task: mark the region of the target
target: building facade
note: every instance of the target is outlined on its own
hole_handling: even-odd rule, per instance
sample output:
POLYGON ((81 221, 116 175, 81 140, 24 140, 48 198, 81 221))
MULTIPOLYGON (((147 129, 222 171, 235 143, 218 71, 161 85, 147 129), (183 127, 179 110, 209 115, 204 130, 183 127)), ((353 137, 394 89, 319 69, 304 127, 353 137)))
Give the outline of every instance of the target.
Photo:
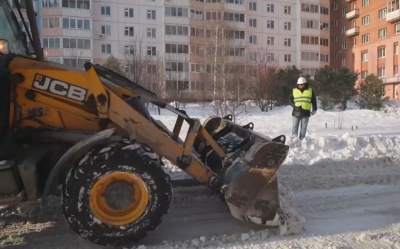
MULTIPOLYGON (((149 60, 162 62, 165 70, 165 83, 170 87, 191 92, 209 88, 210 79, 203 76, 217 71, 212 65, 213 56, 206 53, 217 39, 218 27, 225 26, 226 35, 229 39, 228 54, 230 62, 235 61, 247 66, 257 60, 262 49, 268 50, 268 58, 275 67, 282 68, 293 65, 302 70, 303 74, 313 76, 319 68, 328 65, 335 67, 347 67, 354 71, 360 72, 360 80, 373 73, 383 79, 387 97, 398 98, 397 90, 399 82, 398 69, 398 45, 400 26, 399 0, 387 1, 357 0, 308 0, 304 1, 284 0, 138 0, 39 0, 40 31, 47 58, 74 67, 82 68, 85 61, 102 64, 112 55, 122 62, 125 72, 134 73, 137 66, 131 62, 143 57, 149 60)), ((146 71, 150 73, 157 71, 149 62, 146 71)))
POLYGON ((333 25, 331 46, 332 52, 330 63, 332 67, 347 67, 356 72, 360 72, 360 82, 369 74, 374 74, 382 79, 386 97, 399 100, 398 86, 400 82, 398 67, 399 62, 398 60, 399 50, 398 46, 400 39, 400 17, 399 0, 376 1, 370 0, 345 0, 341 1, 332 1, 332 7, 331 21, 333 25))

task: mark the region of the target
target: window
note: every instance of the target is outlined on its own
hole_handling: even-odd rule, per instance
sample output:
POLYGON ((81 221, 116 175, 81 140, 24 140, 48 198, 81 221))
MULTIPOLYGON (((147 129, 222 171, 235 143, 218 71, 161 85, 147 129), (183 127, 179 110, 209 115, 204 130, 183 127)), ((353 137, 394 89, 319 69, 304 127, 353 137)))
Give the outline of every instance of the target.
POLYGON ((257 19, 249 19, 249 26, 253 27, 257 27, 257 19))
POLYGON ((355 37, 353 40, 353 46, 356 46, 357 40, 355 37))
POLYGON ((104 35, 111 35, 111 26, 109 25, 102 25, 101 28, 101 34, 104 35))
POLYGON ((291 47, 291 39, 289 38, 285 38, 284 41, 284 46, 289 47, 291 47))
POLYGON ((370 2, 370 0, 362 0, 362 7, 365 7, 369 6, 370 2))
POLYGON ((274 4, 267 4, 267 12, 269 12, 273 13, 274 11, 274 4))
POLYGON ((63 64, 74 68, 83 68, 85 63, 87 62, 91 62, 91 61, 88 57, 87 59, 69 58, 64 58, 63 60, 63 64))
POLYGON ((332 38, 332 42, 336 42, 335 43, 339 42, 339 38, 338 35, 333 35, 332 38))
POLYGON ((253 44, 257 44, 257 36, 253 35, 250 35, 249 38, 249 43, 253 44))
POLYGON ((267 28, 270 29, 274 29, 274 21, 272 20, 268 20, 267 23, 267 28))
POLYGON ((398 75, 398 65, 394 65, 393 72, 394 76, 398 75))
POLYGON ((348 11, 346 6, 345 8, 342 9, 342 17, 345 17, 348 11))
POLYGON ((179 53, 188 54, 188 45, 180 44, 165 44, 165 52, 168 53, 179 53))
POLYGON ((274 37, 268 36, 267 39, 267 45, 274 45, 274 37))
POLYGON ((188 68, 188 63, 180 62, 173 62, 169 61, 165 63, 166 72, 167 71, 184 72, 188 72, 189 66, 188 68))
POLYGON ((395 43, 394 46, 394 55, 398 55, 399 53, 399 48, 398 43, 395 43))
POLYGON ((339 20, 338 19, 334 19, 332 22, 332 26, 338 27, 339 25, 339 20))
POLYGON ((62 44, 63 48, 70 48, 87 49, 91 49, 91 40, 89 39, 85 39, 67 38, 63 38, 62 44))
POLYGON ((320 61, 325 62, 329 62, 329 55, 327 54, 322 54, 321 52, 320 57, 320 61))
POLYGON ((385 67, 381 67, 383 68, 378 68, 378 77, 385 77, 386 73, 385 67))
MULTIPOLYGON (((69 8, 86 9, 90 9, 90 0, 62 0, 62 7, 65 8, 69 8)), ((43 0, 43 5, 46 1, 47 2, 50 4, 50 2, 54 2, 55 3, 57 1, 49 0, 45 0, 44 2, 43 0)), ((55 7, 57 6, 52 6, 55 7)))
POLYGON ((42 27, 45 28, 59 28, 60 26, 60 19, 57 17, 51 17, 47 18, 42 18, 42 27))
POLYGON ((81 29, 90 30, 90 20, 81 19, 69 18, 63 18, 63 28, 66 29, 81 29))
POLYGON ((319 13, 319 5, 315 4, 310 4, 302 3, 301 6, 301 11, 304 12, 319 13))
POLYGON ((147 19, 155 20, 156 18, 156 10, 147 10, 147 19))
POLYGON ((124 31, 125 36, 128 36, 133 37, 134 35, 134 27, 126 27, 125 26, 124 31))
POLYGON ((381 19, 387 18, 386 17, 387 10, 385 7, 384 9, 380 9, 379 12, 379 16, 378 14, 380 20, 381 19))
POLYGON ((242 13, 236 13, 228 12, 224 12, 224 19, 225 21, 240 22, 244 22, 245 20, 245 15, 242 13))
POLYGON ((291 30, 291 22, 284 22, 284 29, 287 30, 291 30))
POLYGON ((234 4, 244 4, 245 0, 225 0, 225 3, 234 4))
POLYGON ((111 11, 111 7, 109 6, 101 6, 101 15, 106 16, 110 16, 111 11))
MULTIPOLYGON (((60 7, 60 3, 59 0, 42 0, 42 6, 43 8, 47 8, 60 7)), ((26 8, 25 3, 25 1, 20 1, 22 0, 18 1, 20 2, 21 8, 25 9, 26 8)), ((14 6, 14 2, 13 5, 13 7, 15 7, 17 6, 14 6)))
POLYGON ((320 41, 319 43, 319 37, 313 36, 302 36, 301 39, 301 43, 303 44, 318 45, 319 45, 320 41))
POLYGON ((55 57, 47 57, 48 60, 56 63, 61 63, 61 58, 55 57))
POLYGON ((319 55, 319 53, 315 52, 301 52, 301 59, 307 61, 318 61, 320 60, 319 55))
POLYGON ((338 2, 333 2, 332 5, 333 10, 338 10, 339 6, 338 2))
POLYGON ((344 58, 342 58, 341 63, 342 67, 345 67, 346 65, 346 59, 344 58))
POLYGON ((257 3, 255 2, 249 2, 249 9, 255 11, 257 10, 257 3))
POLYGON ((347 41, 343 42, 342 43, 342 48, 343 50, 347 49, 348 45, 347 47, 347 41))
POLYGON ((379 29, 378 32, 378 36, 380 39, 385 38, 386 38, 387 34, 387 28, 382 28, 384 29, 379 29))
POLYGON ((400 34, 400 23, 398 24, 396 24, 395 27, 395 34, 400 34))
POLYGON ((368 71, 366 69, 365 71, 361 71, 361 79, 365 79, 368 75, 368 71))
POLYGON ((342 25, 342 30, 341 28, 343 34, 344 33, 347 31, 347 25, 342 25))
POLYGON ((43 38, 43 47, 46 48, 61 48, 60 42, 60 38, 52 38, 48 37, 50 38, 43 38))
POLYGON ((187 17, 189 16, 188 12, 188 8, 174 7, 170 7, 166 6, 165 9, 165 16, 182 17, 187 17))
POLYGON ((133 18, 134 16, 134 9, 132 8, 125 8, 124 11, 125 17, 133 18))
POLYGON ((125 49, 124 48, 124 53, 127 55, 134 55, 135 53, 135 47, 130 45, 128 45, 124 47, 125 49))
POLYGON ((386 50, 383 46, 383 48, 378 48, 378 58, 382 58, 386 57, 386 50))
POLYGON ((171 25, 166 25, 165 28, 165 34, 167 35, 171 35, 188 36, 189 34, 189 30, 187 26, 171 25))
POLYGON ((257 52, 250 52, 250 60, 254 60, 253 61, 257 60, 257 52))
POLYGON ((149 74, 153 74, 157 73, 157 65, 147 65, 147 73, 149 74))
POLYGON ((327 7, 321 6, 320 7, 320 13, 325 15, 329 15, 329 9, 327 7))
POLYGON ((156 29, 154 28, 147 28, 147 37, 152 38, 156 38, 156 29))
POLYGON ((110 54, 111 52, 111 44, 102 44, 101 47, 102 53, 105 54, 110 54))
POLYGON ((363 17, 362 18, 362 23, 363 27, 364 25, 368 25, 370 20, 370 16, 368 15, 363 17))
POLYGON ((363 43, 368 43, 369 41, 369 34, 364 34, 366 35, 362 35, 362 43, 365 44, 363 43))
POLYGON ((285 5, 284 8, 284 14, 286 14, 290 15, 291 13, 291 6, 285 5))
POLYGON ((284 62, 291 62, 291 54, 284 54, 284 62))
POLYGON ((320 38, 320 45, 323 46, 329 46, 329 40, 325 38, 320 38))
POLYGON ((367 62, 368 60, 368 52, 362 52, 362 62, 367 62))
POLYGON ((148 46, 147 49, 147 55, 151 56, 155 56, 156 54, 156 47, 150 46, 148 46))

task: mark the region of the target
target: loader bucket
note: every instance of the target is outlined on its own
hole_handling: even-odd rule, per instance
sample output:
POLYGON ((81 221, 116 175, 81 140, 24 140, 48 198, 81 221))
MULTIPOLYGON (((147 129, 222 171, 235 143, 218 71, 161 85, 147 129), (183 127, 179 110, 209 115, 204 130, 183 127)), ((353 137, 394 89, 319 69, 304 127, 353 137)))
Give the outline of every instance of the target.
MULTIPOLYGON (((230 180, 224 188, 225 190, 224 194, 226 201, 233 216, 238 219, 262 225, 271 226, 278 226, 280 218, 278 214, 280 209, 279 200, 277 176, 277 170, 286 157, 288 150, 288 146, 273 142, 258 142, 251 147, 253 148, 246 153, 243 159, 238 161, 242 167, 249 167, 243 173, 230 180)), ((225 179, 227 179, 230 170, 226 171, 225 179)))
POLYGON ((216 159, 217 157, 209 147, 205 146, 198 146, 198 150, 202 156, 202 160, 212 169, 218 173, 223 182, 222 191, 232 215, 237 219, 266 226, 278 226, 280 217, 278 213, 280 209, 279 200, 277 176, 277 170, 286 158, 289 150, 289 146, 285 145, 285 136, 281 135, 272 139, 254 131, 252 123, 242 126, 232 122, 229 117, 222 118, 214 117, 205 121, 204 127, 213 137, 226 154, 225 161, 222 163, 216 159), (217 168, 216 164, 220 164, 217 168), (218 171, 218 167, 222 168, 218 171))

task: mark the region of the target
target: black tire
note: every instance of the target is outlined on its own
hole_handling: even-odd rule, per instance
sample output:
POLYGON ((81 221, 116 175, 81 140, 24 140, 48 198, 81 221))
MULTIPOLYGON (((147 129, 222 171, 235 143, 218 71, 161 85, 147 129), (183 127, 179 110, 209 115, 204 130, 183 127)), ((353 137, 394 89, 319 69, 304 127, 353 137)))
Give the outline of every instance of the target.
POLYGON ((88 153, 81 161, 81 162, 70 170, 66 178, 62 191, 62 208, 65 219, 71 228, 82 237, 100 245, 107 245, 120 246, 141 240, 146 236, 148 231, 154 230, 158 227, 162 220, 162 216, 168 212, 169 207, 172 194, 172 187, 169 176, 163 169, 159 159, 153 153, 146 151, 142 146, 135 144, 128 145, 119 143, 115 147, 97 148, 88 153), (145 184, 148 190, 149 201, 144 213, 138 219, 124 226, 111 226, 106 224, 95 218, 91 210, 89 202, 89 195, 92 187, 101 177, 114 172, 128 172, 140 177, 145 184))

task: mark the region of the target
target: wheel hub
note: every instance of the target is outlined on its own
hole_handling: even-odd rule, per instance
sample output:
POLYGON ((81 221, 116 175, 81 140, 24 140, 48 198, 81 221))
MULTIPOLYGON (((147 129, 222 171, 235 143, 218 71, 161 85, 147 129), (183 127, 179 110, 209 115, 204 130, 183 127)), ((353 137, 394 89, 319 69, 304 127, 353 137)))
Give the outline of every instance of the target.
POLYGON ((116 172, 105 175, 95 183, 90 192, 90 207, 93 213, 98 219, 107 224, 116 226, 125 225, 133 222, 143 215, 149 201, 149 194, 146 185, 141 178, 133 174, 125 172, 116 172))
POLYGON ((128 207, 130 204, 134 202, 134 190, 130 184, 124 181, 118 181, 120 182, 111 183, 107 188, 104 194, 105 202, 106 200, 107 205, 116 210, 121 210, 128 207))

